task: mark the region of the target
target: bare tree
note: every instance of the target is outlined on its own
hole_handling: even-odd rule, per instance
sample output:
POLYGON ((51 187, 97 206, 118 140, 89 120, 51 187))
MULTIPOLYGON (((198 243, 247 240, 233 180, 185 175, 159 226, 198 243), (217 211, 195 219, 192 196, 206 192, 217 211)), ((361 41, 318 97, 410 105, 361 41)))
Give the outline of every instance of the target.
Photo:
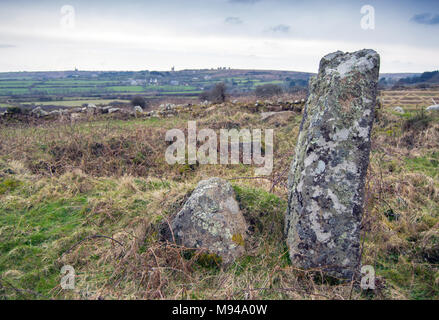
POLYGON ((139 106, 143 109, 145 109, 146 106, 147 108, 147 103, 144 97, 137 95, 138 96, 134 96, 131 100, 131 105, 134 106, 139 106))
POLYGON ((206 100, 211 101, 217 103, 221 103, 225 101, 226 99, 226 87, 225 83, 221 82, 216 84, 215 85, 212 89, 207 91, 203 91, 199 96, 200 100, 206 100))

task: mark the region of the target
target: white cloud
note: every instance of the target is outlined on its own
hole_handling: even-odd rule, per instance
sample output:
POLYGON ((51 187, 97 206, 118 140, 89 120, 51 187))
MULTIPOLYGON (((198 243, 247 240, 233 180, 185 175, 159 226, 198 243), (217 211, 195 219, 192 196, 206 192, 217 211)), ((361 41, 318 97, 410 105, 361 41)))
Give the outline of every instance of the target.
POLYGON ((238 17, 228 17, 225 19, 225 23, 230 24, 238 25, 243 23, 243 21, 238 17))
POLYGON ((436 69, 437 42, 427 41, 433 34, 415 37, 418 28, 423 28, 403 17, 400 21, 387 16, 377 8, 377 18, 386 17, 386 30, 378 19, 376 32, 361 31, 359 9, 352 16, 336 8, 310 11, 305 3, 293 7, 291 3, 260 1, 256 6, 238 6, 223 0, 214 0, 210 3, 191 0, 184 5, 180 2, 174 4, 158 2, 150 4, 146 12, 125 7, 104 9, 76 6, 76 29, 64 31, 59 24, 60 15, 59 8, 55 6, 49 10, 37 6, 27 9, 13 8, 9 15, 0 12, 0 37, 4 45, 13 43, 16 47, 3 47, 0 71, 25 70, 72 69, 75 65, 82 69, 112 69, 119 70, 136 69, 169 69, 173 64, 179 68, 207 68, 220 66, 229 66, 233 68, 278 69, 316 72, 321 56, 336 50, 350 51, 372 47, 382 55, 382 72, 417 72, 436 69))
POLYGON ((277 33, 288 33, 290 30, 290 26, 282 24, 280 24, 275 26, 274 26, 270 28, 271 31, 277 33))

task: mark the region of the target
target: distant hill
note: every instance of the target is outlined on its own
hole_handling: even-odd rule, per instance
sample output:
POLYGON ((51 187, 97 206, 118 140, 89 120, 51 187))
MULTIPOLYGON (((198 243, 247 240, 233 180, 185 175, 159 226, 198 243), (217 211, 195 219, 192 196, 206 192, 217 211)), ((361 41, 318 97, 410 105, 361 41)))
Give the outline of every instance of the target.
POLYGON ((122 95, 140 94, 153 96, 162 95, 175 95, 196 96, 204 90, 212 88, 217 82, 224 82, 230 94, 245 94, 254 91, 257 86, 268 84, 277 84, 288 90, 292 88, 306 88, 312 73, 288 71, 268 70, 246 70, 219 68, 213 69, 171 71, 66 71, 42 72, 18 72, 0 73, 0 97, 8 98, 27 97, 47 98, 87 96, 106 96, 110 95, 118 97, 122 95))
MULTIPOLYGON (((14 72, 0 73, 0 102, 5 104, 11 100, 16 102, 18 98, 21 102, 48 101, 81 97, 89 97, 105 99, 128 99, 133 95, 139 94, 152 97, 166 96, 170 95, 174 96, 197 97, 202 91, 210 89, 218 82, 225 82, 229 94, 238 95, 252 93, 259 86, 269 84, 280 85, 286 92, 295 92, 307 89, 309 79, 315 73, 275 70, 253 70, 218 68, 216 69, 192 69, 176 71, 80 71, 14 72)), ((439 76, 437 72, 429 73, 384 73, 380 75, 380 87, 389 87, 421 83, 439 83, 439 76)))
POLYGON ((402 79, 408 78, 417 77, 421 75, 421 73, 381 73, 379 78, 379 82, 381 86, 392 86, 396 84, 402 79))
POLYGON ((439 71, 434 71, 430 72, 425 72, 420 75, 409 77, 403 78, 398 81, 398 84, 417 84, 421 83, 434 84, 439 84, 439 71))

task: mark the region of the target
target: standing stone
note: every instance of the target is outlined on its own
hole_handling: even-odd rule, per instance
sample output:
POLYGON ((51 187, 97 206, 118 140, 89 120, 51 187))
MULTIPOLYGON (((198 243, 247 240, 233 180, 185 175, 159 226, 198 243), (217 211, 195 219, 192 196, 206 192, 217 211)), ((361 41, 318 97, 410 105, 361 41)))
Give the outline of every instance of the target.
POLYGON ((229 182, 219 178, 211 178, 207 180, 200 181, 190 197, 186 202, 171 224, 176 243, 184 246, 188 248, 203 248, 221 257, 224 264, 228 264, 240 256, 245 252, 244 245, 246 235, 247 227, 244 217, 235 198, 235 194, 233 189, 229 182))
POLYGON ((360 226, 362 217, 365 179, 369 161, 371 131, 374 118, 380 57, 375 51, 366 49, 352 53, 344 53, 340 51, 326 55, 320 62, 318 75, 310 80, 310 94, 305 109, 288 183, 289 196, 285 227, 290 256, 294 264, 302 269, 320 268, 332 276, 344 279, 350 279, 358 269, 360 261, 360 226))

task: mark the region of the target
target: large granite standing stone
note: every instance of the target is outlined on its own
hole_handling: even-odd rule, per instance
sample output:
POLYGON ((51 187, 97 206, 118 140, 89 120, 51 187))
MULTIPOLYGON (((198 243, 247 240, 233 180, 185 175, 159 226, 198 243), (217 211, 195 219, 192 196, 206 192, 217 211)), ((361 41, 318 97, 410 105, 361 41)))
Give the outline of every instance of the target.
POLYGON ((362 50, 352 53, 344 53, 340 51, 326 55, 321 60, 317 77, 312 78, 309 85, 310 95, 306 104, 293 162, 290 170, 288 184, 289 196, 285 227, 290 256, 295 265, 304 269, 318 268, 337 278, 350 279, 358 269, 360 256, 360 226, 362 217, 365 179, 369 161, 371 128, 374 119, 380 58, 374 50, 362 50))
POLYGON ((176 243, 184 246, 188 248, 203 248, 221 257, 224 264, 229 264, 244 253, 244 247, 247 229, 246 222, 237 202, 235 198, 234 190, 228 181, 218 178, 212 178, 199 182, 196 188, 172 222, 171 226, 176 243))

